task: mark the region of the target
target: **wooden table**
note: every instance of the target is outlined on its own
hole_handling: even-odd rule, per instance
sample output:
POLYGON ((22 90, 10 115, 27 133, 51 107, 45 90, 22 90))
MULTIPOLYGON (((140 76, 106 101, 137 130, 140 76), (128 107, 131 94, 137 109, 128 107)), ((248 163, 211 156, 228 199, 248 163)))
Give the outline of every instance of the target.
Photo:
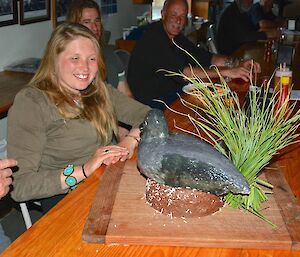
POLYGON ((0 72, 0 116, 6 113, 11 105, 12 105, 15 95, 26 85, 27 85, 31 78, 32 78, 33 74, 27 73, 17 72, 3 71, 5 72, 0 72))
MULTIPOLYGON (((82 241, 82 232, 97 190, 104 169, 103 167, 95 171, 95 172, 72 192, 68 195, 49 212, 16 240, 4 251, 1 256, 13 257, 14 256, 64 256, 68 257, 83 256, 87 257, 98 256, 151 256, 155 257, 172 256, 185 256, 192 257, 196 256, 233 257, 255 256, 282 257, 286 256, 300 257, 300 251, 294 252, 276 250, 262 250, 211 248, 176 247, 156 246, 133 246, 89 244, 82 241)), ((287 148, 276 161, 281 167, 300 204, 300 173, 297 171, 300 166, 300 149, 299 144, 287 148)), ((175 130, 173 123, 174 118, 178 126, 190 127, 189 121, 183 119, 169 111, 165 111, 171 130, 175 130)), ((239 87, 240 92, 246 92, 248 84, 238 85, 233 83, 232 87, 239 87)), ((178 100, 173 104, 173 108, 180 110, 185 110, 178 100)))

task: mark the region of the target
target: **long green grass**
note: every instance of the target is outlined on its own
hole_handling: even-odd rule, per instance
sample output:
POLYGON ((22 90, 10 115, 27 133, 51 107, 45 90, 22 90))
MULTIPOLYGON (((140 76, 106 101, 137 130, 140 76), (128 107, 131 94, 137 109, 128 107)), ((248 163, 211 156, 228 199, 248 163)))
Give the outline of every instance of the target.
POLYGON ((249 195, 237 195, 230 193, 225 196, 225 200, 228 205, 234 208, 242 208, 256 215, 274 226, 272 223, 261 214, 261 204, 268 199, 266 192, 270 192, 273 187, 269 183, 258 178, 261 171, 268 165, 272 158, 278 151, 291 144, 297 142, 296 138, 300 135, 296 132, 299 126, 300 110, 295 109, 296 103, 290 103, 287 99, 280 108, 278 108, 280 93, 270 93, 270 80, 264 88, 263 86, 258 94, 254 91, 248 91, 249 99, 249 107, 242 106, 236 93, 231 91, 225 80, 221 77, 222 88, 225 93, 221 96, 214 87, 208 87, 204 85, 203 81, 196 76, 188 77, 180 73, 166 71, 168 76, 181 76, 188 82, 193 84, 197 89, 197 96, 202 104, 196 105, 181 98, 182 103, 190 109, 195 114, 191 115, 187 115, 196 129, 197 133, 191 132, 191 133, 210 143, 231 160, 240 172, 244 175, 248 182, 251 190, 249 195), (206 136, 201 136, 200 131, 204 132, 206 136))

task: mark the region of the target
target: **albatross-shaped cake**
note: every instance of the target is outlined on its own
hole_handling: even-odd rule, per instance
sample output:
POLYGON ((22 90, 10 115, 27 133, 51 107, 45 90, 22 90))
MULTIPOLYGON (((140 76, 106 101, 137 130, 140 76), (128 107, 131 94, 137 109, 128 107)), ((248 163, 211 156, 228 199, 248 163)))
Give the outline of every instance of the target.
POLYGON ((194 137, 182 134, 175 134, 169 133, 167 124, 162 110, 153 109, 148 114, 141 128, 141 140, 138 147, 138 167, 141 173, 160 184, 175 187, 195 189, 217 195, 223 195, 229 192, 236 194, 249 194, 250 191, 249 186, 245 178, 237 169, 231 161, 210 145, 194 137))

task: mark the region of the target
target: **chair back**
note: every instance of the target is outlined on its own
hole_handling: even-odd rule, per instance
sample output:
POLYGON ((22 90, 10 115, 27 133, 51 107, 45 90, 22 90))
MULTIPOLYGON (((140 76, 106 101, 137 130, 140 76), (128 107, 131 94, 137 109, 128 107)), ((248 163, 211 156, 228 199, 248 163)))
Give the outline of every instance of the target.
POLYGON ((103 40, 106 46, 107 44, 108 46, 109 42, 111 35, 111 31, 105 30, 104 29, 103 36, 103 40))
POLYGON ((211 38, 215 43, 216 35, 216 28, 215 24, 210 24, 208 28, 207 35, 208 38, 211 38))
MULTIPOLYGON (((29 229, 32 225, 32 221, 29 210, 28 209, 26 202, 21 202, 23 203, 19 203, 19 204, 24 221, 26 229, 29 229)), ((37 206, 41 207, 41 203, 38 201, 33 201, 32 203, 37 206)), ((29 203, 28 201, 27 203, 29 203)))
POLYGON ((210 52, 215 53, 219 52, 217 51, 216 36, 216 25, 214 24, 210 24, 208 28, 207 35, 207 41, 208 47, 210 51, 210 52))
POLYGON ((209 51, 210 52, 214 54, 215 54, 219 53, 217 51, 217 49, 213 40, 211 39, 213 38, 208 38, 207 43, 209 51))
POLYGON ((123 49, 118 49, 114 50, 114 51, 118 57, 119 57, 121 61, 124 66, 124 68, 126 76, 127 76, 128 64, 129 64, 130 56, 130 52, 127 51, 123 49))

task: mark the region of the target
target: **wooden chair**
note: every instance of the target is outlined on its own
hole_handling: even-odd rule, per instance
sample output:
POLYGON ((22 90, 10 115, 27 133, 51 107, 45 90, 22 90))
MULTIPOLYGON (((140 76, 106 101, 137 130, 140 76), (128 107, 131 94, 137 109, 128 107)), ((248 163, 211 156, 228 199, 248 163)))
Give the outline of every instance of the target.
MULTIPOLYGON (((24 202, 23 202, 19 204, 24 221, 26 229, 28 229, 32 226, 32 222, 28 208, 27 209, 27 204, 24 202)), ((32 202, 36 205, 41 206, 41 203, 37 201, 32 202)))
POLYGON ((216 25, 214 24, 210 24, 207 31, 207 42, 208 48, 210 52, 216 54, 218 53, 216 41, 216 25))

